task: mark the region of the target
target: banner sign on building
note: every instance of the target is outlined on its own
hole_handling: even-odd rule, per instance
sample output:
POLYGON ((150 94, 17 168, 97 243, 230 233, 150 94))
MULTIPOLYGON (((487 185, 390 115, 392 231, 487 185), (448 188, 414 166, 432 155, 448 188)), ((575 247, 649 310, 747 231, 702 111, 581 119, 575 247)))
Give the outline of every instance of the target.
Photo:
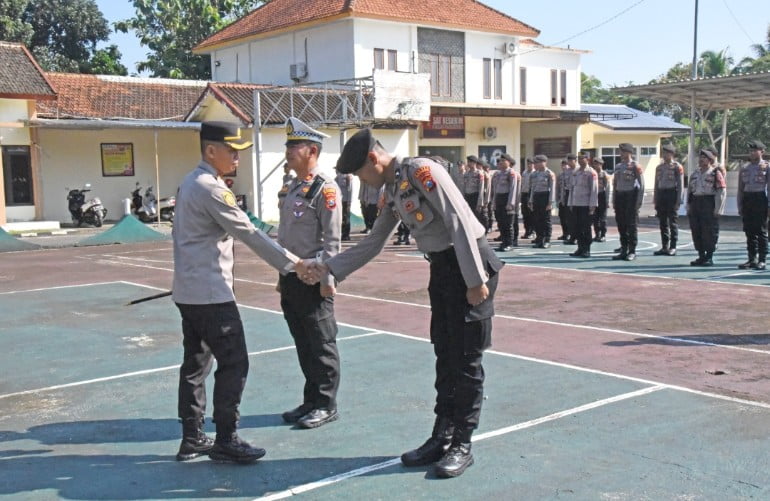
POLYGON ((103 176, 107 177, 112 176, 134 176, 133 143, 101 143, 102 171, 103 176))
POLYGON ((463 116, 453 115, 431 115, 429 122, 423 123, 423 138, 465 138, 465 122, 463 116))

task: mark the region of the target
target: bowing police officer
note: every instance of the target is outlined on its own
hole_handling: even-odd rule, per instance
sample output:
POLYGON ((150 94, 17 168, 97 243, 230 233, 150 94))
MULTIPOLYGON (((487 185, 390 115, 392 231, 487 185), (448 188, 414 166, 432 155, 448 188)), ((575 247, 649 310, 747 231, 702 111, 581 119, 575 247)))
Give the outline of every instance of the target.
POLYGON ((409 225, 418 248, 430 262, 430 278, 428 289, 431 306, 430 335, 436 357, 435 387, 437 391, 433 432, 423 445, 402 455, 402 463, 407 466, 425 465, 436 462, 435 471, 438 477, 457 477, 472 464, 471 437, 479 422, 483 397, 484 370, 482 366, 482 354, 491 344, 492 318, 494 314, 493 300, 502 264, 485 239, 485 229, 477 220, 444 168, 429 158, 401 158, 386 151, 367 128, 355 134, 346 144, 337 164, 340 171, 353 173, 363 182, 376 187, 384 186, 385 204, 370 234, 356 245, 324 262, 322 267, 341 281, 379 254, 400 219, 409 225))

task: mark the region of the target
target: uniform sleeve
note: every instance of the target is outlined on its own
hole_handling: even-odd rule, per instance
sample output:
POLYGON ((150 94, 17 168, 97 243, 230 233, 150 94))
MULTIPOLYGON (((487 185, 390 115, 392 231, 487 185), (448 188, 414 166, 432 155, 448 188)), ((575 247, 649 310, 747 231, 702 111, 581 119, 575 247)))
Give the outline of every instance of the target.
POLYGON ((659 177, 659 173, 661 169, 661 164, 656 167, 654 182, 653 189, 653 206, 657 206, 658 201, 659 177))
POLYGON ((684 196, 684 170, 681 164, 677 164, 677 208, 683 202, 684 196))
POLYGON ((638 163, 634 163, 636 176, 639 184, 639 192, 637 196, 637 202, 636 206, 638 210, 643 203, 645 192, 645 183, 644 178, 643 171, 641 167, 638 163))
POLYGON ((217 187, 211 192, 211 196, 202 201, 208 213, 227 233, 241 241, 271 266, 283 274, 287 273, 292 270, 299 258, 279 245, 263 232, 253 225, 246 214, 237 206, 235 197, 229 189, 217 187))
POLYGON ((510 185, 507 206, 512 206, 514 210, 514 213, 518 213, 518 209, 517 205, 519 197, 520 189, 520 179, 513 170, 510 174, 510 185))
POLYGON ((614 208, 615 204, 616 184, 617 183, 616 178, 617 171, 616 169, 615 174, 612 175, 611 183, 609 183, 611 186, 611 196, 610 198, 612 207, 614 208))
POLYGON ((743 167, 739 172, 738 180, 737 197, 736 195, 737 206, 739 214, 742 212, 743 193, 745 188, 744 177, 743 173, 746 167, 743 167))
POLYGON ((478 222, 469 210, 460 210, 465 202, 460 194, 442 167, 434 163, 430 162, 421 165, 418 169, 430 168, 430 176, 421 176, 417 179, 413 179, 412 183, 442 218, 445 226, 450 236, 466 286, 470 288, 482 285, 489 279, 478 247, 477 238, 469 232, 478 222))
MULTIPOLYGON (((341 224, 342 220, 341 197, 339 187, 333 182, 327 181, 324 185, 321 192, 319 203, 323 205, 322 207, 317 207, 317 211, 323 239, 323 249, 321 258, 325 262, 330 258, 338 254, 340 250, 341 242, 341 224)), ((333 277, 327 277, 327 281, 326 285, 333 286, 333 277)))
POLYGON ((387 205, 379 214, 370 233, 354 246, 336 255, 325 262, 334 277, 340 282, 370 261, 380 253, 399 222, 399 218, 395 216, 392 210, 387 205))
POLYGON ((554 174, 551 172, 548 173, 549 199, 549 203, 552 207, 556 199, 556 179, 554 174))
POLYGON ((715 186, 716 190, 715 201, 715 215, 720 215, 724 213, 725 206, 726 202, 726 182, 724 177, 720 171, 715 171, 715 186))
POLYGON ((591 208, 596 208, 598 205, 598 176, 595 171, 591 169, 592 178, 592 182, 590 195, 589 206, 591 208))

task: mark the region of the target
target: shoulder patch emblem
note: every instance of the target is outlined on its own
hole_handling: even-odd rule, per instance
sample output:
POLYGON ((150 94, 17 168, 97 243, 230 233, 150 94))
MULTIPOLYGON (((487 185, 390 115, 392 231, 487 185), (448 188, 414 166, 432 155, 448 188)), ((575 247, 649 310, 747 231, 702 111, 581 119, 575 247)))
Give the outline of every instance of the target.
POLYGON ((327 209, 332 210, 336 207, 336 189, 333 187, 324 188, 322 192, 325 199, 325 205, 327 209))
POLYGON ((230 191, 225 191, 222 196, 222 198, 225 204, 231 207, 235 207, 237 206, 236 201, 234 194, 230 191))
POLYGON ((430 167, 426 166, 423 166, 418 168, 415 172, 415 176, 420 182, 425 189, 429 192, 433 190, 436 186, 436 184, 432 177, 430 167))
POLYGON ((424 216, 422 212, 419 211, 415 213, 415 218, 418 222, 422 222, 424 220, 424 216))

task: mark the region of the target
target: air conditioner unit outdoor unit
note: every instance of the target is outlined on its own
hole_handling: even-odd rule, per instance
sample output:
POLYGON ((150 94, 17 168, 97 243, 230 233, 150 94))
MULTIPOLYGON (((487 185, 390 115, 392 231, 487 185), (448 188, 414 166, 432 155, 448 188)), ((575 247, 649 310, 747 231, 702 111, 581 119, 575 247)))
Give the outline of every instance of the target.
POLYGON ((290 64, 290 78, 295 81, 297 81, 307 77, 307 64, 303 63, 290 64))
POLYGON ((488 140, 497 138, 497 127, 485 127, 483 130, 483 134, 484 138, 488 140))
POLYGON ((516 54, 518 48, 516 42, 512 41, 505 43, 503 47, 503 52, 508 56, 512 56, 516 54))

